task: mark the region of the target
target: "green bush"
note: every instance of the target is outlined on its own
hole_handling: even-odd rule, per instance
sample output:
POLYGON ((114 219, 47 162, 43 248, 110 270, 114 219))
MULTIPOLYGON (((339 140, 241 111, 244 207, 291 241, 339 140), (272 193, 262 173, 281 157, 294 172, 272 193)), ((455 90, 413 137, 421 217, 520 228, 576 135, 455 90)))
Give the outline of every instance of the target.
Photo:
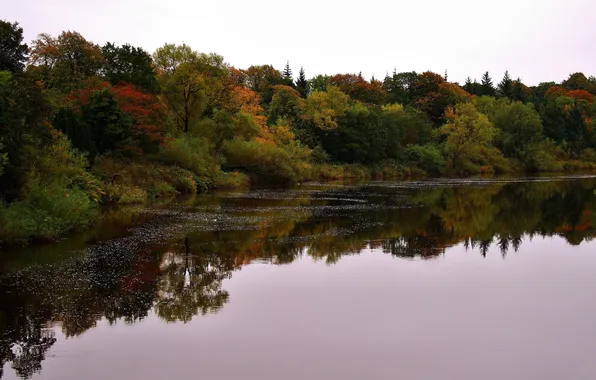
POLYGON ((406 150, 408 159, 409 162, 414 164, 421 169, 432 174, 439 174, 444 170, 446 163, 441 153, 440 149, 433 145, 429 144, 423 145, 409 145, 406 150))
POLYGON ((224 144, 224 151, 226 158, 226 167, 233 169, 243 169, 255 175, 275 178, 291 182, 297 182, 311 178, 311 167, 305 156, 310 155, 310 150, 304 149, 297 144, 293 144, 281 147, 273 143, 256 141, 257 140, 247 141, 239 139, 234 139, 224 144))
POLYGON ((216 158, 211 154, 209 144, 207 140, 197 137, 183 136, 167 142, 160 152, 160 157, 163 162, 167 164, 176 165, 182 168, 189 170, 198 175, 202 176, 213 177, 219 170, 219 164, 216 158))
POLYGON ((44 240, 51 241, 72 230, 82 228, 91 224, 98 217, 98 211, 95 202, 91 201, 85 191, 74 188, 69 188, 59 183, 42 183, 35 177, 28 182, 28 195, 25 199, 8 204, 0 203, 0 241, 4 244, 26 243, 32 240, 44 240))

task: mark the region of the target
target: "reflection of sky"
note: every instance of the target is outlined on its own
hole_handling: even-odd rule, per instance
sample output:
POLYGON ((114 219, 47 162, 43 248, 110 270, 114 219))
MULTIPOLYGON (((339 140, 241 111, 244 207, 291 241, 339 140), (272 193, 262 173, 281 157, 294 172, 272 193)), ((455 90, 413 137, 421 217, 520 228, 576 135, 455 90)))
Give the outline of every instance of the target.
MULTIPOLYGON (((195 317, 191 322, 166 324, 153 313, 139 323, 109 325, 105 320, 75 339, 66 339, 56 328, 58 341, 49 351, 39 378, 56 379, 111 379, 122 378, 157 379, 394 379, 592 379, 596 373, 596 364, 592 357, 596 349, 596 331, 593 327, 596 314, 596 242, 583 243, 575 248, 559 238, 525 240, 517 253, 510 252, 505 261, 494 243, 484 259, 476 250, 466 252, 461 244, 447 249, 445 255, 433 260, 403 260, 368 248, 359 255, 345 256, 334 266, 304 256, 290 264, 278 266, 261 263, 245 266, 222 285, 230 294, 230 302, 218 313, 195 317)), ((7 363, 5 379, 15 376, 7 363)))

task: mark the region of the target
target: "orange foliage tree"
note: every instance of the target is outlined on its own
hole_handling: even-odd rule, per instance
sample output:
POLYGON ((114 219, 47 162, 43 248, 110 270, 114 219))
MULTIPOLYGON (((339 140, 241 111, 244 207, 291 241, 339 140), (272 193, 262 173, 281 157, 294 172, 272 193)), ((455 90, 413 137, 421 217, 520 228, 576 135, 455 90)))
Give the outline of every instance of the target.
POLYGON ((575 99, 588 101, 586 102, 591 103, 592 103, 594 99, 594 95, 593 95, 589 92, 585 90, 570 90, 567 94, 567 96, 575 99))
POLYGON ((131 84, 125 83, 121 83, 111 88, 122 112, 130 117, 133 123, 133 132, 132 137, 133 141, 137 146, 145 151, 154 152, 165 141, 164 130, 167 108, 163 102, 158 99, 155 95, 141 91, 131 84))
POLYGON ((338 74, 329 78, 328 85, 335 86, 339 88, 344 93, 348 95, 352 98, 366 103, 382 105, 387 97, 387 92, 383 87, 381 82, 377 81, 368 82, 359 75, 351 74, 338 74))

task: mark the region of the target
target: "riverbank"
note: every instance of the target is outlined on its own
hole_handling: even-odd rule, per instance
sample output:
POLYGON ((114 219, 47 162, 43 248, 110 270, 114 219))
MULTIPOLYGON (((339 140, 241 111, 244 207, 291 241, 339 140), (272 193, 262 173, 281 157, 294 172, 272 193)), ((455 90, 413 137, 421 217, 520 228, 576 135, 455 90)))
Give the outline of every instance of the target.
MULTIPOLYGON (((237 171, 228 173, 222 172, 215 178, 198 178, 190 172, 177 166, 144 163, 127 163, 112 161, 104 161, 95 166, 92 173, 98 180, 99 199, 89 202, 81 199, 81 195, 74 191, 59 194, 53 188, 39 189, 31 198, 34 202, 15 202, 9 205, 0 204, 0 249, 28 245, 36 245, 55 242, 69 235, 87 230, 99 223, 103 223, 121 213, 105 213, 115 207, 134 207, 135 212, 122 214, 129 218, 138 215, 149 205, 166 204, 180 196, 190 197, 208 192, 247 190, 260 187, 281 188, 292 186, 291 182, 237 171)), ((335 181, 400 180, 409 180, 430 178, 429 174, 420 169, 388 164, 376 166, 324 164, 326 165, 313 165, 310 177, 303 182, 314 181, 331 182, 335 181)), ((567 173, 595 173, 596 169, 593 164, 578 162, 568 162, 563 165, 567 173)), ((486 179, 496 175, 493 172, 477 173, 486 179)), ((463 178, 451 176, 433 177, 436 178, 463 178)), ((522 173, 508 172, 508 176, 522 173)))

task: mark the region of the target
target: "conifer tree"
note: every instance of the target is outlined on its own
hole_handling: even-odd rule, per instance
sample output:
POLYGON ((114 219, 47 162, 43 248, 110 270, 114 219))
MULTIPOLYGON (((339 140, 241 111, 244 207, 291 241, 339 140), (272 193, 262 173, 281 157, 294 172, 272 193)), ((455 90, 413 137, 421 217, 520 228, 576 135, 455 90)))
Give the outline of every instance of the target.
POLYGON ((495 96, 495 89, 488 71, 483 74, 481 82, 481 95, 495 96))
POLYGON ((499 84, 498 87, 499 92, 499 96, 504 97, 511 98, 512 96, 513 81, 510 76, 508 72, 509 71, 506 71, 502 80, 499 84))
POLYGON ((282 73, 282 74, 285 80, 286 79, 292 80, 292 72, 289 63, 289 61, 287 61, 286 65, 282 73))
POLYGON ((295 85, 296 89, 300 94, 303 98, 306 98, 308 94, 308 81, 307 81, 303 67, 301 67, 298 77, 296 80, 295 85))
POLYGON ((473 86, 471 78, 468 76, 462 88, 467 92, 471 94, 473 93, 473 86))

